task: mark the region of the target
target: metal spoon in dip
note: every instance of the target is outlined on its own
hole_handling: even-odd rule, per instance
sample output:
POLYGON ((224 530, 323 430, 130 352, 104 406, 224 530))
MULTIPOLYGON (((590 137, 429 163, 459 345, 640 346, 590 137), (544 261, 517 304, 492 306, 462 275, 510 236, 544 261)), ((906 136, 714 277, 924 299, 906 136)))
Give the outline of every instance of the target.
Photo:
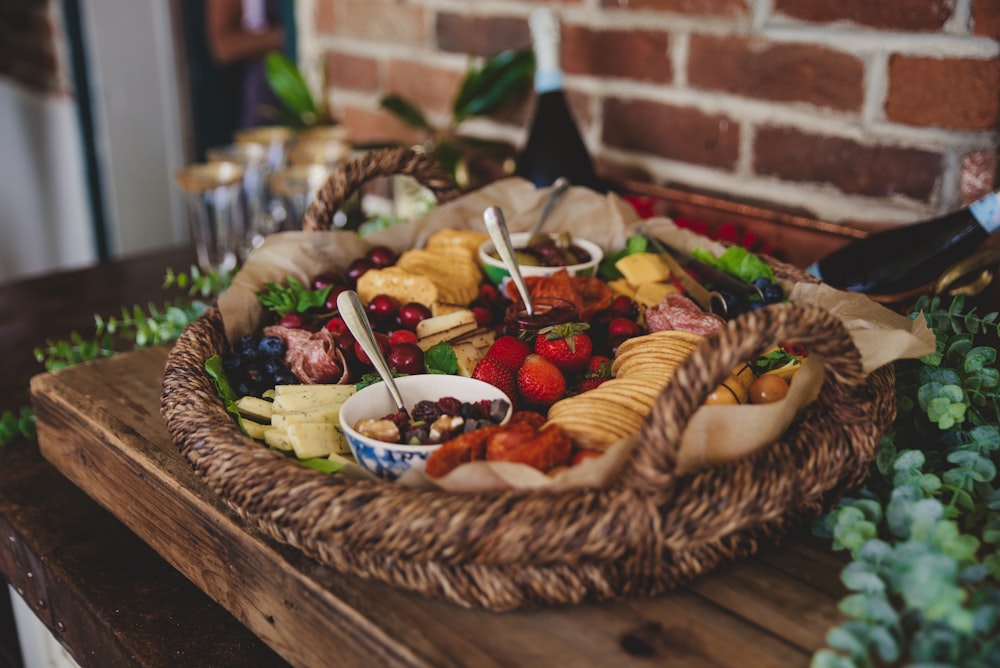
POLYGON ((339 314, 344 320, 349 330, 372 362, 385 384, 398 411, 409 416, 400 392, 387 362, 379 347, 363 306, 357 293, 352 290, 345 290, 338 295, 337 304, 339 314))
POLYGON ((524 303, 528 315, 534 315, 534 307, 527 287, 520 270, 510 238, 508 229, 502 211, 499 207, 493 206, 486 209, 483 214, 485 226, 501 259, 504 263, 524 303))
POLYGON ((571 184, 565 177, 559 177, 552 183, 550 191, 539 216, 534 226, 530 231, 528 239, 527 246, 531 246, 548 241, 548 238, 539 234, 542 226, 571 184))

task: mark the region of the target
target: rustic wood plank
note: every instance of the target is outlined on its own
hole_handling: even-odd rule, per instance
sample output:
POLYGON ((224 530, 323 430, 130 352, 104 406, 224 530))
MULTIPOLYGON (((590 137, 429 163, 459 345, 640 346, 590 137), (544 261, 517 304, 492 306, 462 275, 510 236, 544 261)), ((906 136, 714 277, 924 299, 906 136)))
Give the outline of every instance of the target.
POLYGON ((272 648, 294 665, 323 665, 335 656, 341 663, 454 666, 564 665, 568 661, 577 666, 642 665, 651 659, 684 661, 686 665, 741 666, 804 666, 836 616, 835 596, 808 584, 809 566, 800 558, 789 566, 800 573, 795 577, 764 561, 746 561, 696 582, 692 587, 656 599, 497 613, 462 609, 442 601, 429 600, 380 584, 341 575, 258 533, 243 523, 196 476, 171 443, 159 415, 159 394, 166 349, 156 347, 34 378, 32 385, 42 451, 61 471, 151 545, 188 578, 237 617, 272 648))

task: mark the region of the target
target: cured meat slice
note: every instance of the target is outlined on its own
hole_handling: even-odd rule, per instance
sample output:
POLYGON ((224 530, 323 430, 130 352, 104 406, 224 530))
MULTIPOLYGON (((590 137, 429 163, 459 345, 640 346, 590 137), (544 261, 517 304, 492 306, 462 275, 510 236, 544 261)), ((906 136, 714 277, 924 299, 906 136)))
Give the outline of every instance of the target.
POLYGON ((342 353, 335 344, 334 335, 324 328, 316 332, 276 325, 264 329, 265 336, 275 336, 283 340, 287 347, 285 362, 301 381, 305 384, 342 383, 347 382, 349 373, 342 353))
POLYGON ((724 320, 717 315, 704 312, 691 299, 679 294, 667 294, 658 305, 648 308, 645 313, 646 325, 650 332, 669 330, 681 330, 703 335, 708 335, 725 324, 724 320))

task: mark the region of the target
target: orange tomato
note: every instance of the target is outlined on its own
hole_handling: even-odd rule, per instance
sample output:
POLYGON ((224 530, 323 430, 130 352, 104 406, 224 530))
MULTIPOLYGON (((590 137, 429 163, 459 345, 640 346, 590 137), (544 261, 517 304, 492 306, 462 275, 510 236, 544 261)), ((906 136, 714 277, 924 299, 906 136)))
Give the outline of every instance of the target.
POLYGON ((756 379, 751 385, 748 392, 750 402, 754 404, 760 404, 776 402, 784 398, 788 394, 789 384, 785 379, 775 374, 765 374, 756 379))

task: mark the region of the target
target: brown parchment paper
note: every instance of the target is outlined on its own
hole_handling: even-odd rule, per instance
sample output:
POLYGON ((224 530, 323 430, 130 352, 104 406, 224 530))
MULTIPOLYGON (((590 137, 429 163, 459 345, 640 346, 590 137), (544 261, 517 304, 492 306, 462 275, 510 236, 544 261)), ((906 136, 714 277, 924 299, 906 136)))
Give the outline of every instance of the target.
MULTIPOLYGON (((271 235, 253 252, 219 302, 227 337, 232 342, 257 328, 263 313, 255 294, 269 282, 281 282, 291 275, 304 282, 322 271, 341 270, 373 245, 386 245, 398 252, 423 245, 433 232, 446 228, 483 230, 482 213, 489 206, 501 206, 511 231, 527 231, 536 220, 550 189, 537 189, 525 179, 503 179, 434 209, 417 219, 359 239, 353 232, 289 232, 271 235)), ((678 452, 678 474, 686 474, 744 457, 780 438, 800 408, 817 397, 824 375, 820 361, 807 357, 783 401, 761 406, 704 406, 695 412, 686 428, 678 452)), ((805 300, 824 307, 843 320, 861 354, 866 374, 896 359, 921 356, 934 351, 934 337, 922 316, 912 321, 858 294, 841 292, 824 285, 799 283, 782 285, 792 301, 805 300)), ((440 479, 431 479, 422 471, 413 470, 396 483, 459 492, 479 492, 512 489, 559 489, 604 486, 616 477, 635 445, 634 436, 613 444, 605 454, 550 476, 524 465, 507 462, 475 462, 461 466, 440 479)), ((566 230, 595 242, 607 253, 622 247, 630 234, 646 231, 687 252, 699 245, 719 255, 726 247, 675 225, 667 218, 640 220, 630 206, 615 194, 601 195, 586 188, 571 188, 552 212, 545 228, 554 231, 566 230)))

